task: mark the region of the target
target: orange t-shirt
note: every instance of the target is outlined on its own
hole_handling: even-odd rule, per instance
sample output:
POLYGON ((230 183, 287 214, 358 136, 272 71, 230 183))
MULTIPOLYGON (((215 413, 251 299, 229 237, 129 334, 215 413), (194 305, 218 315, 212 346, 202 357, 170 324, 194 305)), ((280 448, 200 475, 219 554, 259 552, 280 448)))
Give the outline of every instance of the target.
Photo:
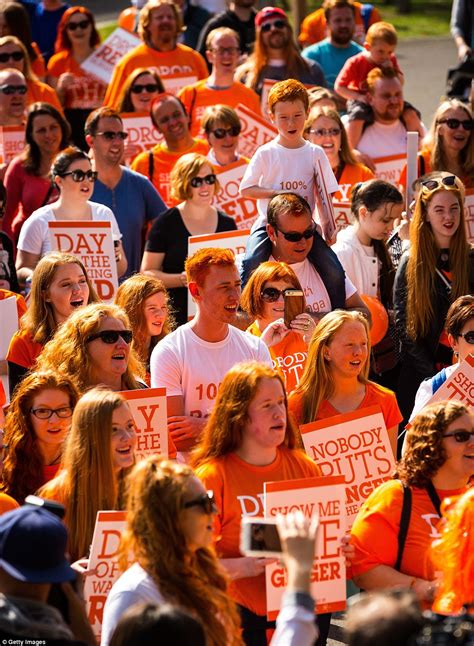
POLYGON ((115 67, 104 100, 104 105, 117 108, 118 100, 124 83, 131 72, 138 68, 155 68, 161 78, 165 79, 171 75, 187 73, 200 79, 208 77, 208 69, 206 63, 201 55, 186 45, 177 44, 174 50, 165 52, 158 51, 142 43, 122 57, 115 67))
MULTIPOLYGON (((428 173, 432 172, 430 154, 430 150, 426 149, 422 149, 418 154, 418 177, 428 173), (421 168, 420 159, 422 157, 424 161, 424 169, 421 168)), ((406 184, 407 166, 406 164, 402 169, 399 180, 399 184, 403 191, 406 189, 406 184)), ((470 189, 474 187, 474 185, 466 175, 460 177, 466 188, 470 189)))
POLYGON ((17 508, 20 506, 17 501, 8 495, 0 491, 0 515, 17 508))
MULTIPOLYGON (((321 8, 310 14, 303 20, 298 38, 301 45, 305 47, 323 40, 327 37, 327 25, 323 9, 321 8)), ((359 42, 363 42, 365 36, 364 21, 361 15, 361 10, 362 4, 358 2, 354 1, 355 11, 355 21, 356 27, 353 39, 359 42)), ((378 10, 374 8, 370 16, 369 25, 382 20, 381 16, 378 10)))
MULTIPOLYGON (((360 509, 351 529, 351 542, 355 548, 355 556, 352 562, 352 576, 362 575, 378 565, 395 566, 398 550, 398 539, 403 498, 403 490, 401 482, 397 480, 389 480, 378 487, 369 497, 360 509)), ((435 574, 431 566, 428 553, 432 540, 439 537, 437 527, 440 519, 426 490, 412 487, 412 507, 409 526, 403 553, 400 571, 408 575, 432 581, 435 574)), ((463 490, 448 491, 444 490, 436 490, 441 501, 445 498, 462 494, 463 490)))
POLYGON ((195 139, 192 147, 185 151, 177 153, 168 151, 165 143, 160 143, 153 147, 151 151, 146 151, 138 155, 133 161, 131 165, 131 169, 142 174, 150 179, 164 201, 169 207, 174 206, 179 203, 179 200, 172 200, 170 193, 170 174, 177 160, 183 155, 189 153, 199 153, 206 156, 209 150, 209 146, 207 142, 199 139, 195 139), (153 172, 150 178, 150 152, 153 156, 153 172))
POLYGON ((44 59, 36 42, 32 42, 31 45, 37 56, 37 57, 31 64, 31 68, 34 74, 41 79, 45 78, 46 72, 46 67, 44 59))
POLYGON ((254 91, 240 83, 234 82, 228 89, 212 89, 207 86, 207 79, 205 79, 184 87, 178 92, 178 96, 183 103, 187 112, 191 119, 191 134, 195 136, 202 134, 201 123, 202 117, 206 108, 217 104, 224 104, 234 108, 239 104, 244 105, 261 116, 260 99, 254 91))
MULTIPOLYGON (((307 357, 307 345, 302 336, 296 332, 292 331, 283 339, 277 344, 268 348, 272 359, 273 368, 279 372, 283 378, 285 383, 285 389, 288 394, 296 387, 305 368, 307 357)), ((262 333, 256 321, 249 327, 246 331, 260 338, 262 333)))
MULTIPOLYGON (((219 512, 215 524, 215 547, 220 558, 233 558, 242 556, 239 549, 241 516, 254 515, 263 516, 263 495, 265 482, 290 480, 308 477, 320 477, 321 473, 318 466, 300 450, 290 450, 284 447, 278 447, 275 461, 266 466, 255 466, 245 462, 233 453, 212 460, 196 469, 196 473, 208 490, 213 490, 219 512)), ((241 578, 231 582, 229 592, 234 600, 259 615, 265 615, 266 609, 265 574, 254 577, 241 578)))
POLYGON ((72 73, 75 77, 74 84, 65 92, 65 103, 64 107, 68 109, 94 109, 102 105, 107 87, 106 84, 84 71, 74 57, 71 51, 63 50, 52 56, 47 65, 48 75, 57 79, 64 73, 72 73))
POLYGON ((339 190, 333 194, 333 202, 350 202, 352 190, 353 186, 358 183, 367 181, 375 178, 374 173, 368 168, 362 164, 346 164, 339 180, 338 179, 339 190))
POLYGON ((34 341, 31 333, 24 329, 18 331, 11 339, 6 359, 10 362, 28 369, 35 363, 36 359, 43 349, 43 345, 34 341))
POLYGON ((40 81, 27 80, 28 91, 27 94, 27 103, 28 107, 31 103, 38 102, 45 102, 50 104, 58 110, 63 115, 63 109, 56 92, 52 87, 40 81))

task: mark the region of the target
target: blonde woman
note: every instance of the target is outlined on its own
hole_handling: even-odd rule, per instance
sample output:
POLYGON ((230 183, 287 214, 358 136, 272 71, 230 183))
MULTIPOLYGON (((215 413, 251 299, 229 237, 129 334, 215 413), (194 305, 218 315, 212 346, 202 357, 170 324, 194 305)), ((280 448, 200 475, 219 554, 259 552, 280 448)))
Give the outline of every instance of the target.
POLYGON ((187 300, 186 277, 184 270, 184 262, 188 254, 188 240, 189 236, 234 230, 237 228, 235 220, 212 206, 212 202, 219 189, 219 184, 213 167, 205 156, 195 153, 189 153, 179 158, 171 173, 171 190, 173 199, 180 200, 179 204, 158 215, 153 222, 146 244, 141 267, 141 272, 161 280, 169 292, 171 303, 176 314, 177 324, 187 323, 187 300))

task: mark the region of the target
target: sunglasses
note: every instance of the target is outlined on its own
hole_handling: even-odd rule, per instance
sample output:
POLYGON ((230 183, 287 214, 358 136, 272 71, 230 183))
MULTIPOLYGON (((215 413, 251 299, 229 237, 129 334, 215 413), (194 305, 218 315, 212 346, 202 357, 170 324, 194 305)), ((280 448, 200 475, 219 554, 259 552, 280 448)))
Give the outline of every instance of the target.
POLYGON ((318 129, 309 129, 308 132, 315 135, 319 137, 328 136, 333 136, 333 137, 337 136, 341 134, 341 129, 339 128, 333 128, 327 129, 322 128, 318 129))
POLYGON ((98 332, 87 337, 86 342, 88 343, 93 341, 99 339, 104 343, 111 345, 117 343, 120 336, 127 345, 131 343, 133 336, 133 332, 130 330, 122 330, 118 331, 114 330, 103 330, 105 331, 98 332))
POLYGON ((277 302, 281 295, 283 298, 287 292, 295 288, 287 288, 283 290, 280 290, 276 288, 270 287, 262 289, 260 295, 263 301, 268 303, 272 303, 277 302))
POLYGON ((467 331, 469 332, 461 333, 457 336, 463 338, 469 344, 474 344, 474 331, 467 331))
POLYGON ((450 175, 437 180, 434 179, 423 181, 421 183, 422 188, 428 190, 426 191, 431 191, 439 188, 442 184, 446 186, 456 186, 456 179, 457 179, 455 175, 450 175))
POLYGON ((57 409, 41 408, 32 409, 31 407, 30 411, 33 415, 39 419, 43 420, 47 420, 51 418, 54 413, 57 417, 63 419, 72 417, 73 411, 72 407, 62 407, 57 409))
POLYGON ((159 89, 157 84, 136 84, 131 87, 130 91, 134 94, 140 94, 145 91, 149 93, 159 92, 158 91, 159 89))
POLYGON ((270 31, 273 26, 276 29, 283 29, 287 26, 287 22, 283 20, 275 20, 277 21, 268 22, 264 23, 261 27, 261 32, 266 33, 270 31))
POLYGON ((204 512, 204 513, 209 514, 217 513, 217 505, 216 507, 213 491, 207 491, 207 492, 194 500, 184 503, 184 509, 190 508, 196 506, 200 506, 204 512))
POLYGON ((438 124, 447 124, 448 128, 453 130, 458 129, 461 125, 465 131, 469 131, 473 129, 473 120, 461 120, 454 118, 450 118, 448 119, 443 119, 438 121, 438 124))
POLYGON ((68 23, 67 28, 70 31, 74 31, 78 28, 83 29, 83 30, 87 28, 89 26, 90 22, 89 20, 81 20, 83 21, 72 22, 68 23))
POLYGON ((72 180, 77 183, 83 182, 86 179, 91 182, 93 182, 97 179, 98 175, 98 171, 87 170, 89 171, 84 171, 80 169, 75 169, 75 170, 61 174, 60 177, 65 177, 71 175, 72 180))
POLYGON ((0 53, 0 63, 5 63, 9 61, 10 60, 16 61, 20 61, 24 59, 24 54, 21 50, 16 52, 10 53, 0 53))
POLYGON ((27 91, 27 89, 26 85, 2 85, 1 87, 0 85, 0 90, 3 94, 8 95, 12 95, 16 93, 20 94, 21 95, 25 95, 27 91))
POLYGON ((108 141, 113 141, 116 139, 122 140, 122 141, 126 140, 128 136, 128 132, 120 131, 117 132, 113 131, 106 131, 102 132, 97 132, 96 135, 101 136, 102 136, 108 141))
POLYGON ((214 174, 210 174, 203 177, 195 177, 190 180, 190 184, 192 188, 199 188, 205 183, 209 185, 212 185, 216 183, 216 175, 214 174))
POLYGON ((235 137, 239 135, 241 131, 241 126, 233 126, 229 128, 219 128, 209 131, 218 139, 224 139, 228 135, 232 137, 235 137))
POLYGON ((469 438, 474 437, 474 431, 459 430, 452 433, 449 433, 442 436, 446 438, 449 437, 454 437, 456 442, 459 443, 466 443, 471 439, 469 438))
POLYGON ((240 50, 239 47, 219 47, 217 48, 213 48, 211 51, 216 54, 222 56, 227 54, 228 55, 233 55, 239 53, 240 50))
POLYGON ((317 229, 313 226, 309 227, 311 228, 306 229, 303 233, 293 232, 284 232, 276 227, 274 227, 276 231, 279 231, 286 240, 290 242, 298 242, 303 239, 308 240, 315 235, 317 229))

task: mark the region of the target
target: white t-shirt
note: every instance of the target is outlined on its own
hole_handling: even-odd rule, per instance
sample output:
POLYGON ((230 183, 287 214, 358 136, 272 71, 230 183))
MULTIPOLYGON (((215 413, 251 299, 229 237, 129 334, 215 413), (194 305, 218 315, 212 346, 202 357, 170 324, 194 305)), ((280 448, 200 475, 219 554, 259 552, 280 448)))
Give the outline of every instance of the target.
POLYGON ((365 129, 359 142, 357 148, 361 153, 366 154, 373 158, 385 157, 393 155, 406 154, 407 146, 407 132, 405 127, 401 121, 398 120, 392 124, 384 124, 376 122, 365 129))
MULTIPOLYGON (((329 295, 323 282, 318 272, 307 258, 304 261, 290 265, 297 276, 303 290, 308 308, 312 312, 330 312, 332 309, 329 295)), ((345 300, 351 297, 357 290, 346 274, 345 281, 345 300)), ((275 261, 274 257, 270 257, 268 261, 275 261)))
POLYGON ((165 601, 154 581, 138 563, 137 562, 122 574, 112 587, 108 595, 104 609, 101 638, 101 646, 108 646, 113 633, 119 621, 126 610, 135 605, 141 603, 152 603, 158 605, 163 605, 165 601))
MULTIPOLYGON (((258 185, 299 194, 307 200, 313 212, 315 207, 314 188, 314 174, 317 167, 317 161, 320 162, 327 191, 330 195, 338 190, 338 184, 325 153, 321 147, 306 141, 304 145, 295 149, 286 148, 273 140, 258 148, 246 169, 240 185, 240 190, 253 186, 258 185)), ((259 215, 252 227, 252 231, 266 224, 269 199, 258 199, 257 204, 259 215)))
POLYGON ((261 339, 229 325, 227 338, 219 342, 208 342, 198 337, 187 323, 165 337, 153 350, 150 361, 151 387, 166 387, 167 396, 182 396, 184 400, 184 414, 189 416, 206 417, 210 414, 214 405, 218 388, 224 376, 236 363, 255 360, 271 366, 272 362, 267 346, 261 339))
MULTIPOLYGON (((17 249, 42 256, 51 251, 51 244, 48 225, 48 222, 56 220, 52 207, 55 204, 50 204, 42 207, 33 212, 31 216, 24 223, 20 233, 17 249)), ((92 220, 97 221, 110 221, 112 224, 112 234, 114 239, 119 240, 122 238, 116 219, 111 209, 101 204, 88 201, 92 215, 92 220)))

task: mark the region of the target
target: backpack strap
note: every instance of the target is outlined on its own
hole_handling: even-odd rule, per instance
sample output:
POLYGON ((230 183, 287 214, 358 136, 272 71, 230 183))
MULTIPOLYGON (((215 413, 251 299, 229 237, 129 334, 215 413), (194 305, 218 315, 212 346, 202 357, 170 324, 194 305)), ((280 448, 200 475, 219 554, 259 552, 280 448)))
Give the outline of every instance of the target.
POLYGON ((446 370, 444 367, 442 370, 435 375, 432 379, 432 394, 434 394, 443 384, 446 381, 447 377, 446 370))
POLYGON ((152 151, 150 150, 148 154, 149 164, 148 173, 150 182, 153 183, 154 163, 154 159, 152 151))
POLYGON ((404 548, 407 536, 410 521, 412 505, 412 493, 410 487, 402 483, 403 489, 403 499, 402 508, 398 538, 398 549, 396 562, 394 568, 398 571, 400 571, 404 548))
POLYGON ((360 10, 364 26, 364 31, 367 32, 370 25, 370 21, 374 7, 373 5, 368 3, 363 3, 360 10))

